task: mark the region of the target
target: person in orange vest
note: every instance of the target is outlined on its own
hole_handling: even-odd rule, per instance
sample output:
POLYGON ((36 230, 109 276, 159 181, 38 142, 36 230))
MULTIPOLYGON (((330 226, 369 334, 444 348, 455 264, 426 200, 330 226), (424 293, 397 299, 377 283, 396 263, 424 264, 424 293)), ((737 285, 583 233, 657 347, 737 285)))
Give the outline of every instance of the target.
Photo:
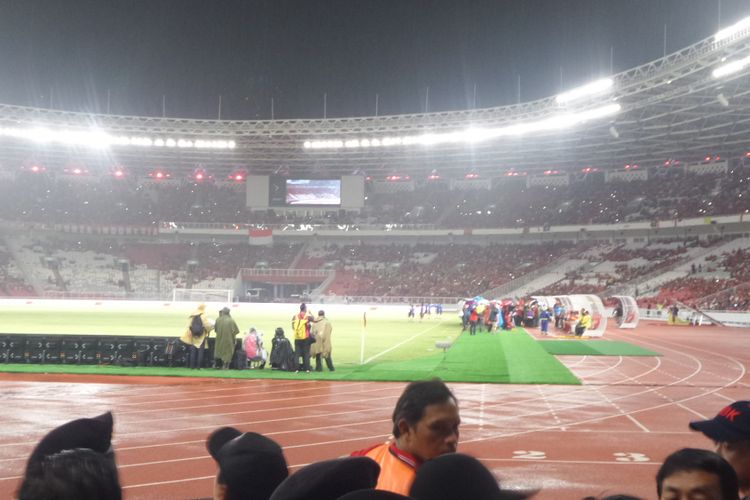
POLYGON ((457 399, 450 389, 438 378, 426 381, 412 382, 407 386, 397 402, 392 416, 393 428, 393 440, 362 450, 354 452, 351 456, 366 456, 376 461, 380 466, 381 470, 376 488, 407 496, 417 471, 423 462, 444 454, 456 452, 459 438, 460 417, 457 399))

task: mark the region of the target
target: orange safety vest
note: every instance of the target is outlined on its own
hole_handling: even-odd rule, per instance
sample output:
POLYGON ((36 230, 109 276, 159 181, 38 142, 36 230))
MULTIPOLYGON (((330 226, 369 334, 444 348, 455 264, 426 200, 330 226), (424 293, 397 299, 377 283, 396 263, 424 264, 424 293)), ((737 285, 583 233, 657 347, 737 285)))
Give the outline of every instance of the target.
POLYGON ((397 448, 394 443, 384 443, 365 450, 352 453, 352 456, 366 456, 377 462, 381 469, 376 488, 397 493, 403 495, 408 496, 410 489, 415 477, 419 462, 415 457, 397 448))

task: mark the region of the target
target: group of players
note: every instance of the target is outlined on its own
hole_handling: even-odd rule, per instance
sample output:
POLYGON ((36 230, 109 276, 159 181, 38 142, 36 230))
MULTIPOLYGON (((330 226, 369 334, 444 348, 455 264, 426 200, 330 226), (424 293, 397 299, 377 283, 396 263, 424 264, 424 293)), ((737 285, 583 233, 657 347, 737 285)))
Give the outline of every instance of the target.
POLYGON ((475 335, 477 331, 496 332, 523 326, 531 328, 540 328, 542 335, 549 335, 549 324, 554 320, 554 325, 557 329, 565 331, 577 336, 581 336, 592 327, 592 318, 590 312, 584 308, 579 311, 568 312, 562 303, 556 302, 552 308, 540 304, 534 299, 528 301, 521 299, 516 303, 508 299, 497 301, 489 301, 480 297, 476 297, 472 299, 466 299, 461 306, 462 331, 469 331, 469 335, 475 335))

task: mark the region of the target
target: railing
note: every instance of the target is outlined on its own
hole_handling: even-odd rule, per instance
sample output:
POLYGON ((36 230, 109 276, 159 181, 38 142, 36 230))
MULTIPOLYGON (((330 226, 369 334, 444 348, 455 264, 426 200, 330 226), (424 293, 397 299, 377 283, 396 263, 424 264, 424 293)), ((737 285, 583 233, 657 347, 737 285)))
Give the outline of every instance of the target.
POLYGON ((266 269, 262 268, 242 268, 240 271, 240 276, 244 277, 255 276, 270 277, 268 276, 283 277, 312 277, 325 279, 333 271, 327 270, 305 269, 282 269, 270 268, 266 269))
POLYGON ((436 304, 447 305, 454 308, 462 298, 460 297, 436 297, 414 296, 369 296, 325 295, 318 297, 312 297, 322 303, 337 304, 394 304, 413 305, 418 306, 422 304, 436 304))

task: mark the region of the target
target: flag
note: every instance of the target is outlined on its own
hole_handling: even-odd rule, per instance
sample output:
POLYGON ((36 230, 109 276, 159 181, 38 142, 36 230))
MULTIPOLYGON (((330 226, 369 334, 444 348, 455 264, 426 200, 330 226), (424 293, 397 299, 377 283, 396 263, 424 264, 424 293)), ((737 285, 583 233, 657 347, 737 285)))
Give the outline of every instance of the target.
POLYGON ((255 228, 249 230, 249 245, 273 245, 273 233, 272 229, 253 229, 255 228))
POLYGON ((363 315, 363 328, 366 328, 367 321, 366 316, 366 312, 364 312, 363 315))

